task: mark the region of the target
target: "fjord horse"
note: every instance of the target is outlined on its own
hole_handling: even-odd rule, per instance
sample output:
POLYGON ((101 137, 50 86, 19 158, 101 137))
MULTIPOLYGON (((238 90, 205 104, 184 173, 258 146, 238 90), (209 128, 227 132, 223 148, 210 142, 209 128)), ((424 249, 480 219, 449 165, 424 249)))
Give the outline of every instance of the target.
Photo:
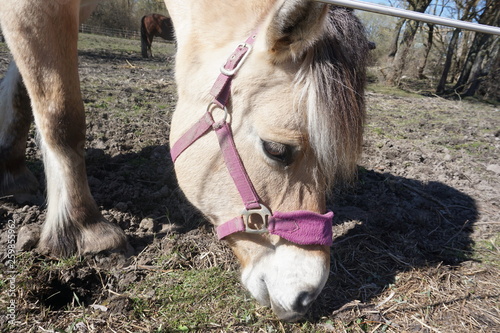
POLYGON ((141 22, 141 47, 142 57, 146 58, 153 57, 151 47, 154 37, 160 37, 168 41, 174 41, 174 34, 173 27, 171 19, 162 15, 158 14, 150 14, 142 17, 141 22))
MULTIPOLYGON (((329 275, 332 213, 327 211, 326 195, 332 186, 353 176, 361 149, 365 105, 364 100, 365 69, 369 45, 360 23, 349 10, 306 0, 219 0, 165 0, 174 25, 178 47, 175 76, 178 90, 178 102, 173 117, 170 135, 171 152, 179 184, 186 196, 217 228, 219 238, 226 240, 242 264, 242 283, 260 303, 271 307, 280 319, 292 321, 302 317, 323 288, 329 275)), ((32 114, 36 125, 43 154, 47 186, 47 213, 38 246, 56 257, 124 248, 127 240, 122 230, 102 217, 87 184, 84 155, 85 137, 85 120, 78 75, 77 35, 79 22, 86 17, 94 0, 2 0, 0 22, 15 61, 10 67, 0 87, 0 195, 31 190, 36 184, 24 161, 25 141, 32 114)))

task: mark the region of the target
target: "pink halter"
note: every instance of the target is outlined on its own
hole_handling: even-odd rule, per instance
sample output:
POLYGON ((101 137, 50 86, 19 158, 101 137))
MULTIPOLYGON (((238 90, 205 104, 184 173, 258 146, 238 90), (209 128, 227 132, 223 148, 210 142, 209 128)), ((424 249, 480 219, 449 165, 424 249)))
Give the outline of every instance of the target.
POLYGON ((242 232, 262 234, 267 233, 277 235, 291 242, 302 245, 310 245, 314 244, 330 246, 332 242, 332 227, 333 211, 325 214, 320 214, 308 211, 278 212, 272 213, 260 200, 246 171, 235 146, 230 125, 226 120, 228 112, 226 106, 230 97, 232 79, 249 54, 256 37, 255 33, 244 42, 240 44, 221 68, 221 73, 210 91, 214 99, 207 107, 207 111, 198 122, 191 127, 172 147, 170 152, 174 163, 182 152, 211 129, 216 132, 227 168, 239 192, 245 207, 239 216, 217 227, 218 238, 222 239, 236 232, 242 232), (218 122, 214 121, 211 113, 214 108, 221 108, 224 112, 224 118, 218 122), (249 218, 254 215, 259 215, 261 219, 260 227, 252 224, 249 218))

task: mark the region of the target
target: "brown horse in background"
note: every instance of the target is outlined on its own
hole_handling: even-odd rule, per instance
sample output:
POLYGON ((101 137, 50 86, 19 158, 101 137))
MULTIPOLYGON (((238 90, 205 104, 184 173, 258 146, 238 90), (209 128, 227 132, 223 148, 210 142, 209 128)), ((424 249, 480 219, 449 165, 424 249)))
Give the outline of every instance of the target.
POLYGON ((142 17, 141 22, 141 49, 143 58, 153 57, 151 48, 152 42, 154 37, 161 37, 166 40, 170 41, 174 41, 174 32, 172 22, 170 18, 159 14, 150 14, 142 17))

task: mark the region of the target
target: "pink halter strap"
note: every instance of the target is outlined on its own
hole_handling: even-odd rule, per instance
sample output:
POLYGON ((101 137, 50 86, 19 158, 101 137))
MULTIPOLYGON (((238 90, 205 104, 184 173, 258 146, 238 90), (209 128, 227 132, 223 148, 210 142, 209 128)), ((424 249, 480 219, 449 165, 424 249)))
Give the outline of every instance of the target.
POLYGON ((268 218, 267 228, 263 228, 256 230, 248 227, 248 222, 245 221, 243 217, 237 217, 217 227, 217 234, 219 239, 222 239, 229 235, 237 232, 260 233, 267 233, 277 235, 287 240, 300 245, 312 245, 312 244, 332 246, 332 226, 333 212, 329 212, 323 215, 308 211, 294 211, 292 212, 276 212, 268 218))
POLYGON ((226 121, 227 111, 226 106, 230 97, 232 79, 249 54, 257 34, 253 34, 244 43, 240 44, 221 68, 221 73, 210 91, 214 99, 209 105, 207 111, 198 122, 191 127, 171 148, 171 155, 174 163, 180 154, 192 144, 210 130, 214 130, 217 135, 226 166, 239 192, 245 207, 241 215, 217 227, 218 238, 222 239, 231 234, 238 232, 256 233, 260 234, 267 233, 277 235, 292 242, 303 245, 317 244, 330 246, 332 242, 332 223, 333 213, 320 214, 307 211, 298 211, 282 213, 278 212, 271 213, 267 207, 262 204, 244 167, 235 145, 230 125, 226 121), (215 108, 223 109, 225 113, 224 119, 216 123, 213 119, 211 112, 215 108), (259 215, 261 219, 261 226, 255 226, 250 221, 253 215, 259 215))

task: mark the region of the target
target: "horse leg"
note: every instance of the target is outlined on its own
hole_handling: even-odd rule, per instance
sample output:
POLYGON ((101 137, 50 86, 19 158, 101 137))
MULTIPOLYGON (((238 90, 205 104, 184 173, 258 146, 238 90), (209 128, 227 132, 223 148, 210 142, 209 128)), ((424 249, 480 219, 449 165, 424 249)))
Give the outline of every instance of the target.
POLYGON ((141 53, 143 58, 148 58, 148 36, 147 29, 145 25, 145 21, 146 17, 145 15, 141 20, 141 53))
POLYGON ((47 216, 43 227, 39 244, 40 249, 57 256, 66 256, 122 248, 126 245, 126 237, 121 229, 103 219, 90 193, 86 176, 84 156, 85 130, 85 118, 79 83, 77 49, 79 1, 60 1, 48 3, 36 0, 2 0, 2 9, 0 17, 3 32, 13 55, 30 97, 43 154, 47 186, 47 216))
POLYGON ((143 58, 148 58, 148 47, 146 37, 141 37, 141 53, 143 58))
POLYGON ((16 65, 13 61, 10 65, 6 75, 0 83, 0 196, 11 195, 29 194, 35 192, 39 185, 37 180, 27 168, 25 162, 25 156, 26 142, 32 118, 31 106, 29 98, 16 65))
POLYGON ((142 37, 141 44, 141 50, 143 58, 146 58, 153 57, 151 49, 152 40, 153 39, 146 35, 142 37))
POLYGON ((154 35, 153 37, 151 34, 150 38, 148 35, 148 42, 147 40, 148 48, 148 53, 151 58, 153 58, 152 47, 151 48, 152 44, 154 35))

